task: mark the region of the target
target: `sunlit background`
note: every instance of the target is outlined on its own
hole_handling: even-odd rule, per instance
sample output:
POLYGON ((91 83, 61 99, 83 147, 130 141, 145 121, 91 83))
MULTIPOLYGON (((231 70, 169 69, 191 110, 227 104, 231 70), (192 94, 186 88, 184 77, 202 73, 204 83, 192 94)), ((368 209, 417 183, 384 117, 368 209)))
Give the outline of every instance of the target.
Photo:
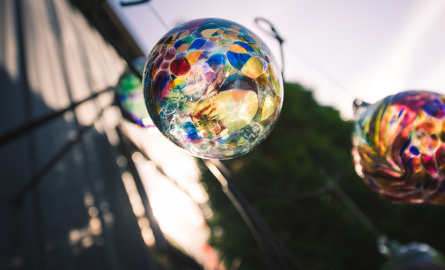
POLYGON ((336 1, 314 0, 239 1, 235 0, 221 1, 178 0, 168 1, 153 0, 148 4, 124 8, 119 5, 120 0, 107 0, 111 5, 140 45, 145 54, 149 53, 156 42, 168 31, 152 10, 152 7, 168 27, 173 27, 180 23, 199 18, 217 17, 234 21, 247 27, 261 37, 273 51, 278 60, 279 52, 278 42, 259 29, 253 18, 260 17, 265 18, 272 22, 278 32, 285 40, 284 46, 285 56, 285 78, 289 81, 299 82, 313 89, 317 100, 322 104, 333 106, 340 111, 346 120, 352 117, 352 101, 356 98, 372 103, 392 94, 406 90, 419 89, 445 93, 445 77, 442 72, 445 68, 445 36, 442 29, 445 24, 445 2, 440 0, 429 0, 364 1, 344 0, 336 1))

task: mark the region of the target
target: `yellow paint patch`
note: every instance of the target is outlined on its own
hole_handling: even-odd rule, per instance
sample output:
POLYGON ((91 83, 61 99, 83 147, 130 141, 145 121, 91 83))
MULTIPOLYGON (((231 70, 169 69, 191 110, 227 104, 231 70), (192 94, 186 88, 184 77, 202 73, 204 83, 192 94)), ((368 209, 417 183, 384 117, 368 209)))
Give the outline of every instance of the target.
POLYGON ((238 40, 238 35, 234 33, 224 33, 222 36, 222 38, 227 40, 236 41, 238 40))
POLYGON ((194 65, 197 61, 202 53, 202 51, 197 51, 190 53, 187 55, 187 59, 190 64, 190 65, 194 65))
POLYGON ((191 45, 192 44, 186 43, 182 44, 182 45, 178 47, 177 52, 180 53, 187 51, 188 49, 191 45))
MULTIPOLYGON (((210 122, 215 124, 220 121, 222 122, 223 126, 227 128, 229 134, 247 125, 254 117, 258 110, 258 98, 256 93, 252 91, 235 89, 221 92, 213 99, 200 104, 194 112, 192 117, 198 129, 208 129, 201 132, 217 133, 207 127, 211 127, 210 122)), ((220 130, 221 134, 223 134, 224 130, 220 130)))
POLYGON ((267 75, 265 74, 262 75, 257 78, 256 77, 256 82, 261 86, 266 86, 268 79, 267 75))
POLYGON ((268 73, 270 77, 272 84, 272 86, 276 93, 280 98, 281 95, 281 87, 279 81, 281 74, 280 73, 279 75, 277 70, 271 62, 268 67, 268 73))
POLYGON ((203 37, 210 37, 216 32, 221 29, 217 28, 215 29, 207 29, 202 31, 201 33, 203 37))
POLYGON ((228 28, 225 30, 236 33, 240 33, 241 32, 237 29, 233 28, 228 28))
POLYGON ((247 76, 251 78, 255 79, 265 72, 263 70, 263 65, 261 61, 257 58, 255 57, 251 57, 246 63, 241 70, 242 73, 247 76))
POLYGON ((275 112, 277 104, 275 100, 269 95, 268 95, 265 100, 263 105, 261 117, 261 121, 265 120, 268 118, 275 112))
POLYGON ((189 35, 189 31, 188 30, 186 31, 180 35, 178 39, 181 39, 189 35))
POLYGON ((216 31, 218 34, 222 34, 224 31, 225 30, 219 29, 216 31))
POLYGON ((241 46, 237 44, 233 44, 229 46, 229 50, 235 53, 247 53, 247 50, 241 46))

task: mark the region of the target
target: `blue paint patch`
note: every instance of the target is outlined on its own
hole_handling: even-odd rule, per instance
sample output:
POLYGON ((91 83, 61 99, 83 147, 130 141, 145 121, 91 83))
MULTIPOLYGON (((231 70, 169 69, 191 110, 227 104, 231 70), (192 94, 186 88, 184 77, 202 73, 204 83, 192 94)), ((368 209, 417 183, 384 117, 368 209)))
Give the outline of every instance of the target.
POLYGON ((200 39, 196 39, 189 48, 188 50, 196 49, 194 50, 196 50, 201 48, 206 42, 206 40, 200 39))
POLYGON ((421 183, 419 183, 414 187, 417 189, 421 188, 421 183))
POLYGON ((255 44, 256 42, 251 36, 247 34, 244 34, 242 35, 244 39, 245 38, 249 43, 251 43, 255 44))
POLYGON ((420 152, 419 151, 417 147, 413 146, 411 146, 409 150, 410 150, 411 153, 417 156, 417 154, 418 156, 420 152))
POLYGON ((426 189, 431 185, 432 181, 431 179, 430 181, 423 186, 423 189, 426 189))
POLYGON ((203 37, 201 33, 197 32, 195 32, 191 35, 195 38, 202 38, 203 37))
POLYGON ((183 44, 185 43, 181 40, 179 40, 175 43, 174 47, 177 51, 178 47, 182 45, 183 44))
POLYGON ((368 178, 369 179, 367 179, 369 184, 372 188, 377 190, 378 189, 380 188, 374 183, 374 181, 368 178))
POLYGON ((409 146, 411 139, 407 139, 407 140, 403 146, 402 147, 400 151, 399 156, 402 157, 403 153, 408 146, 409 146))
POLYGON ((408 167, 410 172, 412 173, 413 171, 412 165, 412 161, 411 157, 408 161, 408 167))
POLYGON ((120 94, 120 99, 121 101, 125 101, 127 99, 127 95, 123 94, 120 94))
POLYGON ((237 41, 233 43, 241 46, 247 50, 249 52, 255 52, 255 51, 252 47, 245 43, 238 41, 237 41))
POLYGON ((205 45, 200 48, 203 50, 210 49, 216 46, 216 42, 212 41, 208 41, 204 44, 205 45))
POLYGON ((404 107, 400 112, 398 116, 399 119, 405 110, 404 107))
POLYGON ((214 54, 207 60, 207 64, 210 66, 215 65, 224 65, 226 62, 226 56, 222 54, 214 54))
POLYGON ((423 108, 426 113, 434 117, 436 117, 440 118, 444 116, 445 108, 444 104, 439 100, 437 99, 433 99, 435 100, 431 100, 424 104, 422 108, 423 108))
POLYGON ((184 124, 184 129, 187 133, 188 135, 187 137, 192 140, 200 140, 201 138, 198 133, 195 127, 192 122, 188 122, 184 124))
POLYGON ((228 51, 226 55, 227 55, 227 58, 232 66, 236 69, 239 70, 243 69, 242 68, 251 57, 249 54, 244 54, 234 53, 230 51, 228 51))

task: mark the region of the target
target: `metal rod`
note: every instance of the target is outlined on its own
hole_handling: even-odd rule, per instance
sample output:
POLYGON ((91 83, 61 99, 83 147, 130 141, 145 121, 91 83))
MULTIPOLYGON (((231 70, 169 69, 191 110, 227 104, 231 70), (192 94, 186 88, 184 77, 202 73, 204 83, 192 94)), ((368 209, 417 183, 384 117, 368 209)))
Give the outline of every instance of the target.
POLYGON ((93 99, 101 94, 115 89, 110 87, 106 89, 99 92, 95 93, 89 97, 81 101, 73 103, 68 107, 63 109, 46 115, 35 120, 31 120, 31 122, 24 125, 18 127, 0 136, 0 146, 10 141, 30 132, 44 124, 62 115, 66 112, 74 109, 85 102, 93 99))
MULTIPOLYGON (((136 69, 132 64, 131 61, 115 43, 111 39, 109 35, 104 29, 100 21, 98 16, 99 12, 102 7, 102 4, 107 0, 99 0, 96 5, 94 9, 93 18, 94 23, 96 26, 98 30, 104 37, 113 47, 116 51, 126 62, 131 71, 142 80, 142 76, 141 72, 136 69)), ((139 1, 134 3, 132 4, 136 4, 143 3, 143 1, 139 1)))
POLYGON ((334 190, 339 197, 343 200, 346 205, 353 213, 359 220, 370 233, 376 238, 377 238, 383 235, 382 234, 375 226, 370 220, 358 207, 354 202, 344 191, 341 187, 341 186, 337 184, 334 188, 334 190))
POLYGON ((120 139, 122 152, 128 161, 127 166, 133 178, 140 197, 145 209, 145 216, 149 221, 151 229, 152 228, 156 246, 160 251, 166 253, 169 258, 173 259, 182 266, 187 266, 189 269, 200 270, 204 269, 194 259, 179 251, 168 242, 161 231, 159 224, 155 217, 147 194, 137 169, 130 152, 129 147, 132 147, 143 154, 147 158, 148 158, 122 131, 118 126, 116 130, 120 139))
POLYGON ((67 154, 76 143, 80 141, 86 132, 93 127, 95 122, 101 117, 105 109, 112 105, 110 104, 101 110, 91 125, 83 127, 77 134, 75 138, 70 141, 60 150, 53 157, 49 162, 45 164, 42 169, 35 173, 32 177, 21 189, 14 198, 14 203, 21 206, 23 199, 28 193, 30 191, 35 188, 35 187, 52 168, 67 154))

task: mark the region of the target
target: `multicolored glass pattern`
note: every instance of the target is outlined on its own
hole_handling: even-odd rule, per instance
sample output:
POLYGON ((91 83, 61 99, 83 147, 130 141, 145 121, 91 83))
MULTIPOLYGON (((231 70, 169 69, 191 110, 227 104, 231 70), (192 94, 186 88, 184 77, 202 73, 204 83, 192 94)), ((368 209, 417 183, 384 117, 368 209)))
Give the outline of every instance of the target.
MULTIPOLYGON (((146 128, 155 127, 149 116, 145 103, 142 86, 141 80, 131 71, 127 69, 120 78, 116 89, 119 101, 121 106, 122 112, 127 119, 136 124, 142 127, 146 128)), ((143 70, 146 59, 145 57, 140 57, 133 61, 133 65, 142 72, 143 70)))
POLYGON ((370 106, 358 116, 353 135, 353 158, 357 172, 373 190, 381 194, 384 198, 397 203, 445 204, 445 143, 445 95, 424 91, 406 91, 386 98, 370 106))
POLYGON ((143 81, 146 104, 150 115, 154 123, 167 138, 181 148, 193 155, 204 158, 221 159, 229 159, 248 153, 269 135, 280 114, 283 98, 283 83, 277 63, 270 50, 259 37, 241 25, 230 21, 219 19, 198 19, 180 25, 172 29, 155 45, 146 62, 143 81))

